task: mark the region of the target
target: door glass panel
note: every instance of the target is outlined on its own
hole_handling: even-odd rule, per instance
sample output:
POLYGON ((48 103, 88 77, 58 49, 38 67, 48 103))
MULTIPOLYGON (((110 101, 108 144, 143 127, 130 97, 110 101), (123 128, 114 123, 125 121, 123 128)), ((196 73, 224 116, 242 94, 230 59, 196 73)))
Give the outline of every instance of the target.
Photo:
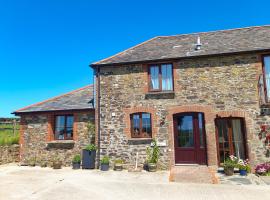
POLYGON ((228 157, 232 154, 242 159, 245 159, 244 132, 243 134, 242 125, 243 121, 241 119, 227 118, 223 118, 225 119, 220 119, 216 120, 217 133, 218 141, 219 153, 220 163, 223 163, 227 157, 228 157))
POLYGON ((267 95, 269 99, 270 97, 270 56, 265 56, 264 59, 265 76, 266 83, 267 95))
POLYGON ((244 145, 243 141, 244 141, 243 137, 241 120, 239 119, 233 119, 232 122, 233 138, 234 155, 238 157, 238 158, 245 159, 244 145))
POLYGON ((200 144, 200 148, 204 148, 205 144, 204 146, 204 136, 203 121, 203 117, 202 113, 200 113, 198 114, 199 128, 199 132, 200 144))
POLYGON ((191 116, 185 115, 187 116, 180 116, 178 119, 178 127, 177 125, 178 137, 177 139, 178 143, 178 147, 194 147, 194 138, 193 121, 193 117, 191 116))

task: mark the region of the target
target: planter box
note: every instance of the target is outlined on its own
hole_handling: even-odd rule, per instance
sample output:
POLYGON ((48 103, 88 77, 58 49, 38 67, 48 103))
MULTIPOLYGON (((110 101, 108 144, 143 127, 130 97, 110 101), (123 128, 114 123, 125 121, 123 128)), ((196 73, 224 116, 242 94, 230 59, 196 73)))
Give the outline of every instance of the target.
POLYGON ((96 151, 90 151, 83 149, 82 152, 82 169, 94 169, 95 167, 96 151))
POLYGON ((108 171, 109 169, 109 164, 101 164, 101 169, 100 167, 101 171, 108 171))
POLYGON ((72 163, 73 169, 80 169, 80 163, 72 163))

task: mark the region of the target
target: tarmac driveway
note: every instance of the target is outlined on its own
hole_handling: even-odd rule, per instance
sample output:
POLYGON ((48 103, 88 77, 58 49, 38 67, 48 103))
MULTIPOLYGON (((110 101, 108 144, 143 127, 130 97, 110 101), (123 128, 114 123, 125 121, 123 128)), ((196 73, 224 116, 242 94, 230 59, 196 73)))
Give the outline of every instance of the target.
POLYGON ((39 199, 44 200, 64 200, 91 199, 95 200, 104 199, 114 200, 127 199, 141 200, 148 199, 154 200, 163 199, 214 199, 235 199, 239 200, 260 199, 270 199, 270 186, 259 186, 255 185, 247 186, 223 185, 195 184, 185 183, 170 183, 168 180, 169 172, 163 172, 151 173, 143 172, 131 173, 126 171, 120 172, 108 171, 110 172, 103 172, 96 170, 73 170, 66 168, 59 170, 54 170, 49 168, 29 167, 21 167, 14 165, 8 165, 6 166, 0 166, 0 199, 3 200, 17 199, 22 200, 39 199))

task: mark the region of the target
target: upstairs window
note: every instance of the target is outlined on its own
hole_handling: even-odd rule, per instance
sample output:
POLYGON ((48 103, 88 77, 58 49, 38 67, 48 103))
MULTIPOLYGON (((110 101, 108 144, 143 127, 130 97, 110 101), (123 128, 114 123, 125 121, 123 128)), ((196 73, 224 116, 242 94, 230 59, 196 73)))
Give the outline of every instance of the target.
POLYGON ((264 82, 264 93, 265 91, 267 101, 269 102, 270 98, 270 55, 267 55, 263 57, 263 66, 264 82))
POLYGON ((73 127, 74 119, 73 115, 58 115, 56 116, 55 117, 55 139, 58 140, 72 140, 73 138, 73 127))
POLYGON ((172 91, 173 89, 173 79, 172 64, 160 64, 156 65, 150 65, 149 72, 150 81, 149 84, 150 87, 149 88, 150 91, 172 91))
POLYGON ((131 125, 131 137, 134 138, 151 138, 152 136, 152 131, 151 118, 151 114, 149 113, 134 113, 130 115, 131 125))

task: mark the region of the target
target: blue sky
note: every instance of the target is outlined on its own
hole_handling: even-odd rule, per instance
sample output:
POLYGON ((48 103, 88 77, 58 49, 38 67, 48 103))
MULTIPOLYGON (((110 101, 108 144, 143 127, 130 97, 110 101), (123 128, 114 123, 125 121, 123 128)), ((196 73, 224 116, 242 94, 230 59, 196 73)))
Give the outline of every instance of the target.
POLYGON ((0 0, 0 117, 10 117, 12 111, 23 107, 92 83, 92 72, 88 65, 93 62, 111 55, 158 35, 169 35, 252 26, 270 24, 270 1, 228 0, 224 1, 208 0, 199 1, 161 0, 23 0, 0 0))

